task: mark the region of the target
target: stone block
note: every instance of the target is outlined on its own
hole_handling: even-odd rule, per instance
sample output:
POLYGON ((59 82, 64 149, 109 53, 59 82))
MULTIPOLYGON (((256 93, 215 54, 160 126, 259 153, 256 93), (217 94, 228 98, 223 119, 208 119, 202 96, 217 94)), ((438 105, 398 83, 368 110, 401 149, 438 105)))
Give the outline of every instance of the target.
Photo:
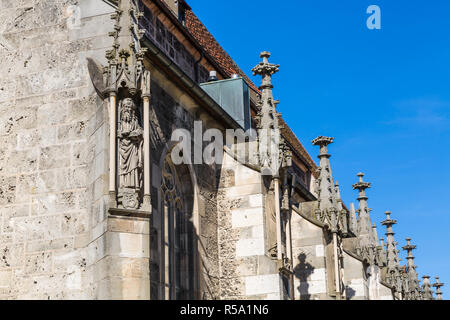
POLYGON ((95 150, 95 146, 91 144, 87 144, 84 142, 75 142, 72 147, 72 153, 71 162, 73 166, 80 166, 91 163, 93 161, 94 157, 95 150))
POLYGON ((67 213, 63 215, 62 222, 62 235, 64 236, 79 235, 84 233, 88 231, 88 227, 89 223, 87 213, 67 213))
POLYGON ((0 244, 0 268, 16 268, 24 265, 24 244, 0 244))
POLYGON ((0 287, 7 287, 7 288, 11 286, 12 278, 12 270, 8 270, 4 271, 0 271, 0 287))
POLYGON ((70 166, 71 152, 71 145, 67 144, 65 145, 60 145, 42 148, 41 147, 39 162, 39 167, 41 170, 45 170, 57 168, 64 168, 70 166))
POLYGON ((71 238, 54 239, 42 241, 29 241, 25 244, 25 248, 27 253, 39 252, 54 251, 60 251, 73 250, 74 238, 70 237, 71 238))
POLYGON ((263 195, 261 194, 257 194, 253 195, 249 195, 248 198, 248 207, 253 208, 259 208, 263 207, 264 199, 263 195))
POLYGON ((21 217, 25 217, 30 215, 30 206, 28 205, 19 205, 17 206, 12 206, 4 207, 0 208, 0 213, 2 217, 2 232, 6 233, 13 232, 14 232, 14 222, 16 218, 21 217))
POLYGON ((241 186, 237 186, 228 188, 225 190, 225 194, 227 198, 232 198, 241 197, 247 195, 261 194, 262 192, 262 187, 261 183, 257 183, 255 184, 250 184, 241 186))
POLYGON ((16 193, 16 177, 8 177, 0 176, 0 205, 5 205, 15 203, 16 193))
POLYGON ((63 125, 58 128, 58 142, 61 143, 65 143, 73 141, 82 140, 86 138, 86 121, 81 121, 67 125, 63 125))
POLYGON ((37 111, 37 121, 40 126, 60 125, 65 123, 69 113, 68 110, 67 103, 55 102, 57 103, 52 103, 44 104, 39 107, 37 111))
POLYGON ((0 164, 0 174, 11 175, 22 173, 29 173, 37 171, 38 157, 39 151, 36 147, 35 148, 22 151, 12 151, 5 154, 3 160, 0 164), (9 165, 12 163, 16 164, 13 166, 9 165))
POLYGON ((235 182, 236 186, 246 185, 253 184, 260 184, 262 180, 261 178, 261 174, 258 172, 243 165, 239 165, 236 167, 235 174, 235 182))
POLYGON ((39 215, 52 214, 57 212, 57 198, 58 198, 56 194, 46 194, 42 195, 32 196, 32 202, 31 215, 39 215))
POLYGON ((101 280, 99 284, 99 299, 126 300, 150 300, 150 283, 147 279, 131 278, 109 277, 108 278, 101 280))
POLYGON ((107 244, 109 247, 109 243, 107 243, 106 238, 106 234, 105 234, 100 237, 92 241, 88 246, 88 265, 91 265, 104 258, 107 254, 107 244))
POLYGON ((346 290, 346 295, 348 299, 355 299, 363 297, 366 297, 366 285, 363 279, 354 279, 348 282, 347 281, 346 290))
POLYGON ((246 257, 250 256, 265 255, 264 239, 242 239, 236 242, 236 257, 246 257))
POLYGON ((54 191, 55 187, 54 178, 55 177, 54 172, 47 171, 45 172, 41 172, 38 174, 22 175, 18 177, 17 182, 16 203, 24 202, 31 202, 34 195, 51 191, 54 191))
POLYGON ((65 272, 69 273, 74 271, 85 271, 87 266, 87 260, 85 255, 84 250, 75 250, 75 251, 59 253, 53 253, 53 266, 54 272, 65 272))
POLYGON ((250 209, 237 209, 232 211, 232 228, 242 228, 254 226, 263 225, 264 221, 263 214, 263 208, 254 208, 250 209))
POLYGON ((52 254, 49 252, 41 252, 43 253, 33 254, 27 254, 25 257, 25 273, 30 274, 41 274, 50 273, 52 270, 52 254))
POLYGON ((268 275, 261 275, 255 276, 245 277, 245 295, 256 295, 273 293, 277 293, 281 291, 280 280, 280 274, 270 274, 268 275))
POLYGON ((78 207, 78 203, 77 198, 79 194, 80 193, 72 192, 64 192, 62 193, 58 193, 56 196, 56 210, 60 212, 67 212, 76 210, 78 207))
POLYGON ((149 220, 147 219, 120 217, 121 218, 111 217, 108 220, 108 230, 112 232, 131 233, 146 235, 149 235, 149 220))
POLYGON ((306 282, 295 282, 295 285, 301 296, 308 296, 327 292, 326 281, 322 280, 310 280, 306 282))
POLYGON ((61 217, 58 215, 54 215, 52 216, 47 216, 31 217, 19 218, 15 219, 14 224, 14 228, 17 236, 22 236, 29 240, 48 240, 57 238, 61 236, 61 217))
POLYGON ((325 257, 325 249, 324 245, 317 245, 315 249, 316 257, 325 257))
POLYGON ((258 275, 274 274, 278 272, 277 262, 264 255, 265 256, 258 256, 258 275))
POLYGON ((135 234, 127 233, 121 233, 111 232, 107 233, 108 245, 108 252, 110 255, 114 255, 122 257, 137 258, 149 258, 149 251, 150 247, 148 235, 135 234))

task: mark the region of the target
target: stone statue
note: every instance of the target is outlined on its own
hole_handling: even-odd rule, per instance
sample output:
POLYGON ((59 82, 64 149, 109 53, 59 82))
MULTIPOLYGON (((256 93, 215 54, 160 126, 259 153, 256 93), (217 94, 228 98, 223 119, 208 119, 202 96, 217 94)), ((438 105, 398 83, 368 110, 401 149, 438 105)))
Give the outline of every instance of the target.
POLYGON ((143 151, 143 130, 139 123, 138 118, 137 107, 134 101, 130 98, 126 98, 119 104, 120 120, 118 130, 118 134, 119 144, 118 148, 119 154, 119 198, 122 198, 122 204, 124 208, 131 209, 137 209, 139 206, 139 199, 142 183, 143 151))

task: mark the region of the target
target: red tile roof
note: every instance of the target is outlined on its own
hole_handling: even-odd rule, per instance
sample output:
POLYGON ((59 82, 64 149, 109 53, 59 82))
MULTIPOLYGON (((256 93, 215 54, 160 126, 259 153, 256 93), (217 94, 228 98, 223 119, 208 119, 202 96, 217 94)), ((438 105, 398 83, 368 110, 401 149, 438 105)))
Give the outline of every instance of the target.
POLYGON ((239 67, 228 54, 220 45, 199 19, 193 12, 191 9, 186 9, 186 21, 185 25, 188 30, 206 51, 209 55, 213 57, 218 64, 222 67, 224 72, 229 76, 233 74, 237 74, 245 79, 246 82, 257 92, 259 92, 258 88, 239 67))
MULTIPOLYGON (((259 89, 241 69, 221 46, 200 20, 193 12, 191 8, 188 5, 185 12, 185 27, 195 39, 215 61, 220 66, 222 70, 217 70, 223 72, 229 77, 233 74, 237 74, 243 78, 254 91, 260 94, 259 89)), ((284 127, 282 134, 295 149, 294 152, 300 155, 312 169, 312 174, 316 177, 316 170, 317 166, 305 149, 299 140, 282 118, 279 124, 284 127)))

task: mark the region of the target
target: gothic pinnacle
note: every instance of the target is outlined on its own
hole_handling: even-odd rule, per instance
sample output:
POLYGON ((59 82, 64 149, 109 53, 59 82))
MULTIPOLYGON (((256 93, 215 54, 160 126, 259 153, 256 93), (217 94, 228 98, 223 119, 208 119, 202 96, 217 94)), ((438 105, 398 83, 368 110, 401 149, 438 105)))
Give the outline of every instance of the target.
POLYGON ((395 242, 393 229, 392 226, 398 222, 395 220, 391 219, 391 211, 385 211, 386 219, 380 223, 386 227, 386 249, 387 269, 389 277, 390 284, 397 284, 396 288, 399 289, 399 283, 395 283, 398 276, 399 259, 398 254, 399 252, 396 247, 398 242, 395 242))
POLYGON ((320 160, 320 167, 318 183, 319 208, 322 212, 332 208, 339 212, 337 189, 333 181, 332 171, 329 158, 331 157, 328 153, 327 146, 333 142, 335 138, 320 136, 313 140, 312 139, 312 144, 320 147, 320 155, 318 156, 320 160))
POLYGON ((412 251, 416 249, 417 248, 416 245, 412 245, 411 242, 411 238, 406 238, 407 244, 407 245, 401 248, 406 251, 407 251, 407 253, 408 267, 412 267, 415 268, 414 263, 414 257, 412 253, 412 251))
POLYGON ((401 248, 407 252, 407 273, 408 277, 409 299, 414 300, 420 299, 420 293, 421 289, 419 285, 419 281, 417 275, 416 268, 417 268, 414 264, 414 257, 412 251, 416 249, 416 245, 411 245, 411 238, 406 238, 407 245, 401 248))
POLYGON ((365 193, 366 189, 371 187, 371 184, 363 181, 364 173, 358 173, 359 181, 353 185, 353 190, 358 189, 359 193, 357 200, 359 201, 359 205, 358 212, 359 213, 358 220, 358 234, 360 238, 360 242, 362 246, 374 245, 371 238, 372 228, 370 217, 370 211, 371 211, 368 207, 367 202, 368 198, 365 193))
POLYGON ((430 276, 426 275, 425 275, 421 278, 423 278, 423 283, 422 287, 423 293, 423 299, 426 300, 433 300, 433 293, 431 289, 430 276))
POLYGON ((359 182, 353 185, 353 189, 355 190, 356 188, 360 193, 360 197, 362 196, 366 199, 367 199, 365 196, 365 190, 371 187, 371 183, 365 182, 363 181, 364 173, 358 173, 357 175, 359 178, 359 182))
POLYGON ((383 251, 385 251, 385 247, 384 238, 382 237, 380 237, 380 245, 383 251))
POLYGON ((252 69, 253 75, 261 75, 262 77, 262 85, 260 86, 260 90, 268 89, 272 89, 273 87, 271 83, 271 76, 279 71, 279 69, 280 65, 276 65, 268 62, 268 58, 272 55, 269 52, 265 51, 260 54, 260 57, 264 60, 261 62, 256 66, 252 69))
POLYGON ((372 229, 372 234, 373 240, 373 244, 377 246, 379 245, 379 240, 377 230, 376 224, 374 223, 373 222, 372 229))
POLYGON ((331 157, 328 153, 327 147, 328 145, 333 143, 334 142, 334 138, 330 137, 320 136, 315 139, 312 142, 313 145, 320 146, 320 150, 319 159, 323 158, 324 157, 329 158, 331 157))
POLYGON ((440 288, 444 286, 444 283, 440 283, 439 281, 439 277, 435 277, 436 281, 432 286, 432 287, 436 288, 436 300, 443 300, 442 293, 441 289, 440 288))
POLYGON ((387 211, 385 212, 386 216, 386 220, 382 221, 381 224, 385 226, 386 226, 386 231, 387 239, 389 239, 389 235, 395 236, 393 235, 395 234, 393 231, 392 226, 398 223, 396 222, 398 221, 390 219, 391 212, 389 211, 387 211))
POLYGON ((273 86, 271 82, 272 75, 279 71, 279 66, 268 62, 270 56, 269 52, 264 51, 259 56, 264 60, 252 69, 254 75, 260 75, 262 78, 262 83, 260 87, 261 95, 258 104, 259 107, 257 115, 258 123, 257 123, 259 143, 259 162, 263 168, 262 170, 269 175, 277 176, 280 167, 289 167, 291 159, 290 149, 286 147, 284 139, 281 135, 280 131, 281 129, 279 123, 281 115, 276 110, 276 105, 280 102, 274 99, 272 90, 273 86), (275 152, 272 152, 276 149, 279 149, 275 152))
POLYGON ((355 207, 353 201, 350 205, 350 228, 354 235, 358 235, 357 220, 355 207))

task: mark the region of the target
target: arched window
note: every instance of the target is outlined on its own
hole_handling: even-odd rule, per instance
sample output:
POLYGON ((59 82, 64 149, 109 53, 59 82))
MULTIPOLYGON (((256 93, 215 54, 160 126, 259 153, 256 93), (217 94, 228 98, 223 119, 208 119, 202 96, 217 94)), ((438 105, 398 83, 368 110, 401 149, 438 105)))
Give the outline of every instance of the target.
MULTIPOLYGON (((161 263, 162 291, 163 299, 170 300, 177 300, 194 299, 194 253, 193 238, 194 232, 191 221, 191 209, 185 198, 183 190, 183 182, 179 181, 175 167, 166 159, 163 169, 162 174, 161 197, 162 201, 161 212, 161 263)), ((191 183, 184 180, 184 187, 191 183)))

